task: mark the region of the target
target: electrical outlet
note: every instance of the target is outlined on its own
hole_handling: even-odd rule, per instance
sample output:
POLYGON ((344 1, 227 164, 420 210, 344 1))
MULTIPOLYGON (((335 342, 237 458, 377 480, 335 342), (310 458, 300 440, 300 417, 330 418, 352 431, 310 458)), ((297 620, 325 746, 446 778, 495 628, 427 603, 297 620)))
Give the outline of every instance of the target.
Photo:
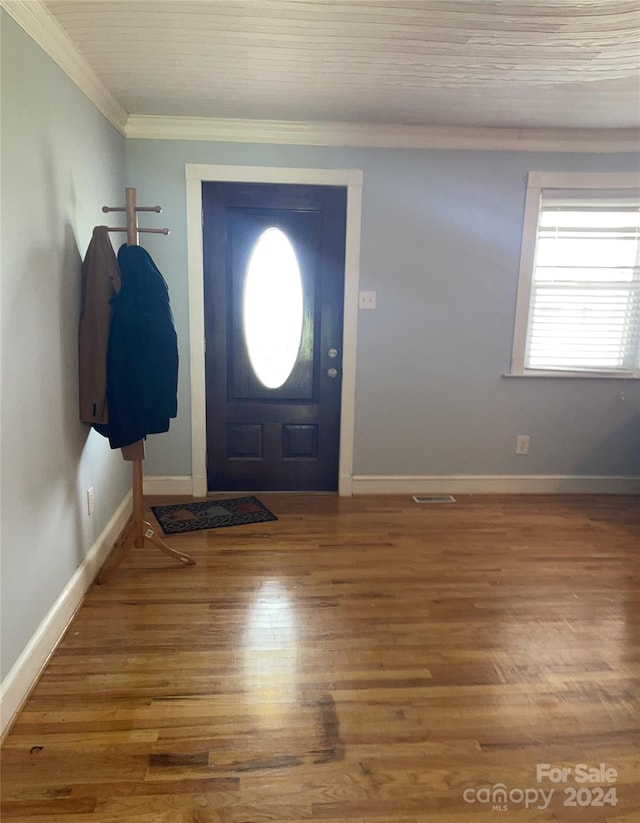
POLYGON ((93 514, 94 508, 94 488, 90 487, 86 492, 87 504, 87 512, 90 517, 93 514))
POLYGON ((527 455, 529 452, 530 436, 526 435, 518 435, 516 442, 516 455, 527 455))
POLYGON ((359 309, 372 310, 376 309, 376 296, 377 296, 375 291, 360 291, 359 294, 359 309))

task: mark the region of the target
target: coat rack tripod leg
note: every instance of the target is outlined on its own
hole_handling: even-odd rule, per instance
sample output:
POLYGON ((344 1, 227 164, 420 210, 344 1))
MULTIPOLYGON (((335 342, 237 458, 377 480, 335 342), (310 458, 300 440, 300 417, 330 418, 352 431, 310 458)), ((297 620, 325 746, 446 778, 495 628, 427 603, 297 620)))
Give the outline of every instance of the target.
POLYGON ((118 545, 118 556, 111 565, 101 571, 96 582, 102 584, 108 581, 122 564, 134 546, 138 548, 144 547, 145 541, 148 541, 162 552, 185 565, 195 565, 195 561, 190 555, 173 549, 157 535, 153 526, 149 521, 144 520, 144 505, 142 460, 134 460, 132 464, 133 468, 133 513, 124 537, 118 545))

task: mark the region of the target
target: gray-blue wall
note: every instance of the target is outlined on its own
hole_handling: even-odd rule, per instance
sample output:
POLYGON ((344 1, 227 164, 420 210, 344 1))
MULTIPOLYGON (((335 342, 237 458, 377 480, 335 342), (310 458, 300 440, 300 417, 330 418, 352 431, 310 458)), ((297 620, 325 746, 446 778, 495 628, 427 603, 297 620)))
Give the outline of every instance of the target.
POLYGON ((94 225, 104 222, 101 205, 123 202, 125 179, 124 140, 50 58, 1 10, 1 158, 2 168, 1 287, 2 317, 1 370, 1 573, 1 673, 4 678, 124 498, 130 486, 130 470, 101 437, 92 432, 78 421, 77 342, 80 294, 80 265, 94 225), (85 492, 92 485, 95 491, 95 510, 92 518, 87 515, 85 492))
POLYGON ((575 379, 504 379, 510 364, 527 171, 639 171, 639 156, 426 150, 350 149, 129 139, 127 143, 127 179, 152 203, 162 203, 171 238, 144 240, 168 280, 179 331, 182 363, 179 416, 169 435, 150 439, 146 469, 147 475, 187 475, 191 472, 185 167, 185 163, 363 169, 364 175, 360 288, 377 292, 377 311, 359 312, 354 473, 358 475, 640 475, 640 381, 575 379), (530 455, 515 456, 516 434, 531 435, 530 455))

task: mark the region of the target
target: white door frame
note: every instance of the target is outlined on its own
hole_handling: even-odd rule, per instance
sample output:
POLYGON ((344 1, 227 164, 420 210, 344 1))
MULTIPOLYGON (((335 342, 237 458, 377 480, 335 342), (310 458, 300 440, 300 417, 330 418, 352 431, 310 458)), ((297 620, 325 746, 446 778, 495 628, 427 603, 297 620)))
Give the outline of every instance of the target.
POLYGON ((194 497, 207 495, 206 440, 205 333, 204 318, 204 272, 202 222, 202 182, 207 181, 342 186, 347 188, 344 307, 343 324, 342 386, 339 453, 339 496, 351 496, 352 492, 355 415, 355 384, 362 196, 363 174, 361 170, 349 169, 315 169, 186 164, 186 190, 189 302, 191 397, 192 455, 192 488, 194 497))

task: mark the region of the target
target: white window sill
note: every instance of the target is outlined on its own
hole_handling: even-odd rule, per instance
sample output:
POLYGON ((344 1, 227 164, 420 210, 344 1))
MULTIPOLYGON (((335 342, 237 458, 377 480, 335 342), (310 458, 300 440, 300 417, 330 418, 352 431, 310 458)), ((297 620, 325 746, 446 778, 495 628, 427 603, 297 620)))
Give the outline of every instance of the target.
POLYGON ((640 380, 640 374, 612 372, 580 372, 558 371, 530 370, 522 372, 509 372, 502 375, 505 378, 514 378, 516 379, 525 378, 579 379, 595 379, 618 380, 640 380))

